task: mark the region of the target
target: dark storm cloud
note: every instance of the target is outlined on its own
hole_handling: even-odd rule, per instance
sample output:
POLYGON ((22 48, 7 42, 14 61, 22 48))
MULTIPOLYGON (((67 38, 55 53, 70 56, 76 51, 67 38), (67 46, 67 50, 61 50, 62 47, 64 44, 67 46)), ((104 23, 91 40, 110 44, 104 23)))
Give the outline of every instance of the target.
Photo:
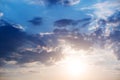
POLYGON ((35 26, 42 25, 43 21, 44 20, 40 17, 37 17, 33 18, 34 19, 27 21, 29 22, 35 26))

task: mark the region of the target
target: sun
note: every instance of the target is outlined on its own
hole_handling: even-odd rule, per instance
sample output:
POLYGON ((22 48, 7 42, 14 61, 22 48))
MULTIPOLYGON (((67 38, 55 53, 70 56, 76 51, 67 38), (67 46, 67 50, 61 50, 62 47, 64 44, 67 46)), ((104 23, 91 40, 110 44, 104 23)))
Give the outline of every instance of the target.
POLYGON ((69 75, 70 76, 76 76, 74 77, 83 75, 88 72, 89 66, 88 62, 85 56, 86 52, 85 50, 77 50, 72 47, 68 44, 64 44, 66 45, 62 45, 63 49, 63 53, 65 57, 64 58, 61 62, 60 66, 61 64, 62 66, 62 67, 65 73, 69 75))
POLYGON ((69 57, 68 59, 67 57, 64 63, 64 68, 67 74, 69 74, 71 76, 79 76, 84 74, 87 70, 88 69, 87 66, 84 61, 75 57, 69 57))

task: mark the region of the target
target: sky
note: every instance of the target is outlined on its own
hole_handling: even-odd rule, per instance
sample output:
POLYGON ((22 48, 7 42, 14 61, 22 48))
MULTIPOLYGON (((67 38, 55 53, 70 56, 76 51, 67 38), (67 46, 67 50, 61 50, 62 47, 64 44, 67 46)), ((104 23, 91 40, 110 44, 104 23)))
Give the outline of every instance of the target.
POLYGON ((0 80, 27 80, 25 79, 32 80, 70 80, 120 80, 120 7, 119 0, 0 0, 0 80))

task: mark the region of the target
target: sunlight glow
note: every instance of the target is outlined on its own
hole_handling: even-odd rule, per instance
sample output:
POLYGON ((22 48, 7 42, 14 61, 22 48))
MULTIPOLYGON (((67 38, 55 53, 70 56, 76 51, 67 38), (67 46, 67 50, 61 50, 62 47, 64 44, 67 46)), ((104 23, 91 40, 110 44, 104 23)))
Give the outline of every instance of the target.
POLYGON ((71 45, 67 44, 63 45, 62 44, 63 49, 63 53, 65 57, 64 58, 61 62, 60 66, 61 64, 62 66, 62 67, 66 74, 72 77, 78 77, 85 74, 87 71, 88 73, 88 66, 89 68, 87 60, 85 56, 87 51, 83 50, 79 49, 81 50, 77 50, 71 47, 71 45))
POLYGON ((77 59, 73 57, 72 58, 68 58, 65 62, 65 68, 68 74, 72 76, 79 76, 83 74, 87 71, 87 65, 82 61, 79 60, 81 59, 77 59))

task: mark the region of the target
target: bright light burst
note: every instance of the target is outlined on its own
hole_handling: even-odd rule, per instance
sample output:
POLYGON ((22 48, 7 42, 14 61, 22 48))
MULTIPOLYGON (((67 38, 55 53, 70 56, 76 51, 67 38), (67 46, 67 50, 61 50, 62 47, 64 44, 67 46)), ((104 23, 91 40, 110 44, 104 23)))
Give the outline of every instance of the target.
POLYGON ((63 49, 63 53, 65 56, 66 57, 62 60, 62 64, 61 65, 63 66, 64 70, 66 73, 67 74, 71 76, 78 76, 82 75, 88 71, 88 65, 86 59, 83 54, 87 53, 86 52, 82 50, 76 50, 69 46, 70 45, 65 45, 63 49))
POLYGON ((65 68, 68 74, 72 76, 79 76, 85 73, 86 72, 88 67, 86 63, 83 61, 77 58, 76 59, 73 55, 73 57, 67 58, 65 61, 65 68))

